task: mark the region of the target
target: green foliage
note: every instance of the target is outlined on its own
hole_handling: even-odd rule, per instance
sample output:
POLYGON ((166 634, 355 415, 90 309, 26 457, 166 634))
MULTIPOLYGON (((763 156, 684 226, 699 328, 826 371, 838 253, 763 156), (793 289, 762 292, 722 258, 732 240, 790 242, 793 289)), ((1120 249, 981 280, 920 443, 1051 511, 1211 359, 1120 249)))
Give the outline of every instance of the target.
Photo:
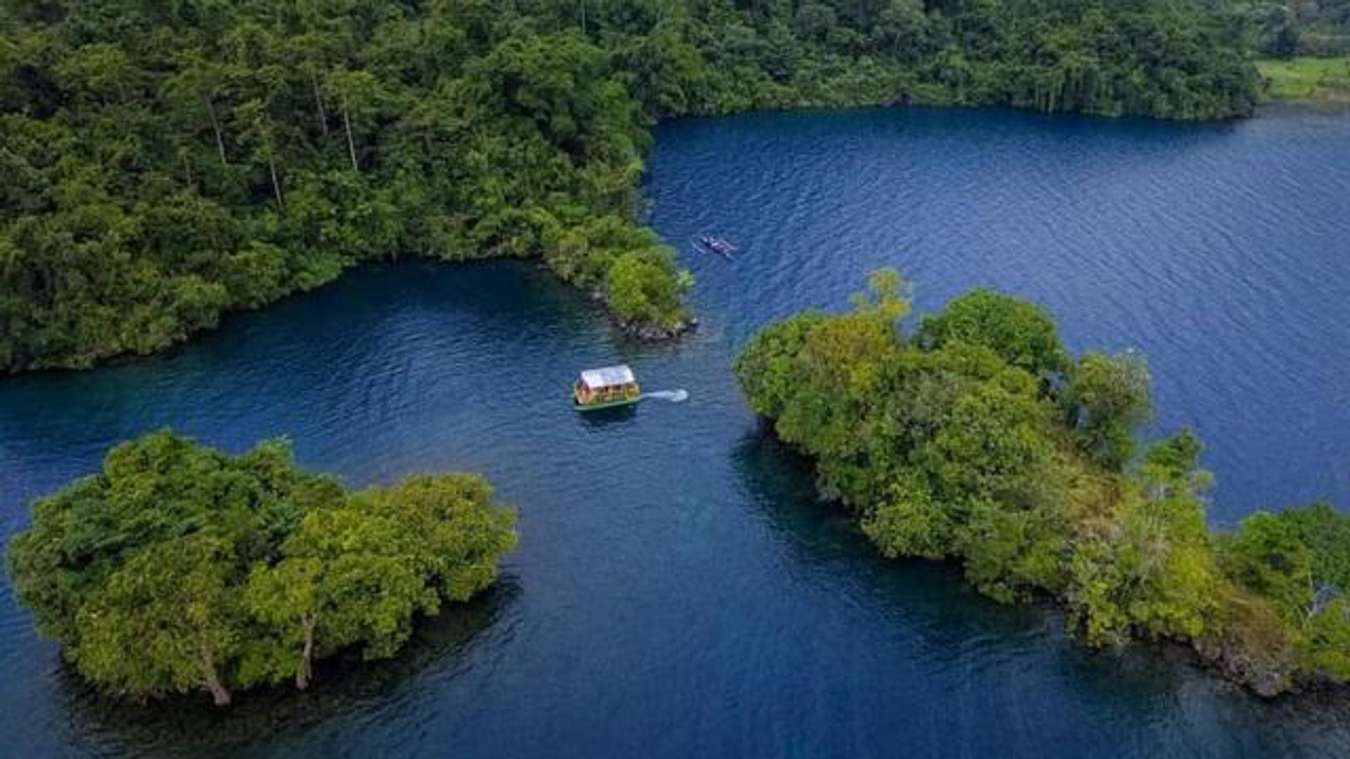
POLYGON ((1151 416, 1150 378, 1145 360, 1137 354, 1129 352, 1112 356, 1091 352, 1080 358, 1061 397, 1070 429, 1074 432, 1080 449, 1101 466, 1118 470, 1132 459, 1135 448, 1135 433, 1151 416))
POLYGON ((918 0, 746 4, 724 0, 581 3, 548 0, 504 5, 467 1, 383 5, 351 3, 284 5, 248 0, 225 4, 68 2, 19 4, 0 34, 0 166, 9 180, 0 191, 0 370, 86 366, 119 353, 148 353, 215 325, 224 311, 259 306, 330 281, 356 263, 414 254, 452 261, 493 256, 541 256, 562 278, 608 299, 618 318, 638 331, 669 332, 687 319, 680 297, 689 282, 640 219, 638 187, 650 121, 664 117, 798 106, 908 103, 1009 105, 1043 110, 1216 119, 1251 113, 1259 82, 1241 49, 1249 40, 1228 14, 1196 0, 923 3, 918 0))
POLYGON ((1269 513, 1259 512, 1244 519, 1239 530, 1226 544, 1227 572, 1245 586, 1274 601, 1286 616, 1296 617, 1305 609, 1313 593, 1309 550, 1290 521, 1269 513))
POLYGON ((232 457, 163 431, 113 448, 101 470, 36 503, 32 527, 14 537, 8 549, 9 573, 19 599, 32 610, 40 632, 57 640, 81 674, 111 692, 141 698, 206 689, 218 704, 228 703, 232 689, 291 679, 302 689, 310 684, 313 660, 358 646, 367 658, 392 656, 407 640, 416 614, 435 614, 445 601, 464 602, 496 579, 498 557, 515 547, 514 514, 494 507, 488 482, 476 475, 414 476, 394 486, 351 493, 333 479, 300 471, 283 441, 267 442, 240 456, 232 457))
POLYGON ((665 249, 649 248, 644 250, 630 251, 619 256, 609 268, 606 278, 606 298, 616 317, 624 324, 651 325, 659 328, 676 329, 683 321, 685 314, 680 304, 681 295, 691 282, 679 276, 673 257, 665 249))
POLYGON ((840 499, 858 514, 861 529, 886 557, 952 558, 962 562, 968 580, 982 592, 1004 603, 1042 592, 1063 601, 1074 626, 1092 645, 1118 645, 1138 636, 1189 641, 1233 677, 1266 694, 1291 687, 1299 678, 1345 680, 1350 659, 1347 604, 1340 592, 1350 580, 1350 519, 1326 505, 1251 517, 1233 537, 1213 536, 1206 527, 1204 494, 1213 478, 1199 467, 1202 444, 1189 429, 1150 445, 1133 469, 1135 430, 1149 415, 1148 372, 1139 356, 1088 353, 1075 362, 1065 353, 1049 315, 1031 304, 982 289, 955 299, 941 312, 925 318, 911 341, 894 322, 908 307, 899 275, 889 272, 873 276, 873 294, 854 298, 854 311, 833 316, 809 311, 768 326, 750 339, 736 360, 735 372, 753 410, 773 420, 774 432, 815 459, 822 493, 840 499))
POLYGON ((1058 336, 1056 325, 1045 310, 1037 305, 984 289, 977 289, 956 298, 939 314, 925 317, 920 326, 918 340, 929 349, 939 349, 949 343, 960 341, 990 349, 1006 362, 1039 377, 1052 377, 1065 371, 1068 359, 1067 354, 1058 336))
POLYGON ((579 286, 602 289, 609 268, 627 251, 643 250, 642 303, 620 315, 627 320, 669 329, 686 317, 680 297, 688 282, 650 232, 638 227, 637 179, 648 138, 642 114, 605 50, 575 32, 547 30, 538 14, 474 16, 458 3, 384 9, 347 3, 293 8, 252 1, 206 8, 141 4, 111 10, 97 3, 66 4, 0 32, 0 130, 7 134, 0 165, 18 179, 0 194, 0 370, 84 366, 119 353, 148 353, 216 325, 223 311, 261 306, 292 292, 322 285, 359 262, 413 254, 445 259, 542 255, 570 229, 587 229, 599 220, 642 243, 587 259, 585 276, 572 277, 571 260, 545 257, 579 286))
POLYGON ((954 549, 952 516, 934 497, 931 491, 921 477, 912 474, 895 480, 881 501, 867 511, 861 523, 864 532, 888 558, 912 556, 934 559, 946 558, 954 549))
POLYGON ((1220 542, 1225 571, 1243 587, 1271 600, 1282 617, 1297 631, 1293 637, 1303 666, 1337 682, 1350 682, 1350 598, 1346 595, 1350 588, 1350 518, 1324 503, 1301 508, 1286 509, 1277 513, 1259 512, 1244 519, 1235 533, 1220 542))
POLYGON ((119 568, 80 606, 76 622, 80 632, 80 644, 68 651, 77 668, 92 681, 115 693, 146 697, 208 689, 218 705, 228 704, 231 696, 222 681, 220 666, 237 655, 244 642, 246 627, 236 588, 231 588, 231 545, 200 531, 193 535, 148 545, 119 568))
POLYGON ((775 418, 782 416, 799 385, 795 373, 800 355, 810 334, 829 318, 817 311, 805 311, 768 326, 754 334, 735 359, 734 371, 754 411, 763 416, 775 418))
POLYGON ((1350 682, 1350 601, 1343 597, 1338 597, 1328 602, 1318 613, 1309 618, 1303 632, 1301 643, 1301 654, 1304 666, 1335 682, 1343 683, 1350 682))
POLYGON ((1297 0, 1285 0, 1278 2, 1251 0, 1228 0, 1231 15, 1248 30, 1254 44, 1262 53, 1279 58, 1289 58, 1293 56, 1342 56, 1350 54, 1350 0, 1319 0, 1312 2, 1297 0))

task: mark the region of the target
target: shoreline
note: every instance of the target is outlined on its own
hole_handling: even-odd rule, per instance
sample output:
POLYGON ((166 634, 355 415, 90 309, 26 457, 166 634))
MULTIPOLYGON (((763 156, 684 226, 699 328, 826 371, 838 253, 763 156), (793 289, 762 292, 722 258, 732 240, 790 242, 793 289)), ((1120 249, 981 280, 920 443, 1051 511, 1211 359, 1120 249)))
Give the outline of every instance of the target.
MULTIPOLYGON (((896 97, 869 102, 837 103, 805 101, 784 107, 767 107, 702 114, 691 113, 661 118, 647 126, 650 134, 663 123, 692 119, 714 119, 751 115, 772 116, 797 112, 837 112, 853 110, 948 109, 970 110, 989 109, 1046 117, 1078 117, 1116 121, 1128 119, 1184 125, 1213 124, 1263 118, 1281 110, 1324 113, 1331 116, 1350 112, 1350 90, 1344 98, 1331 100, 1280 98, 1257 102, 1251 115, 1199 120, 1179 119, 1129 113, 1113 114, 1084 111, 1050 111, 1004 103, 958 103, 896 97)), ((234 315, 264 310, 289 299, 328 286, 354 269, 366 265, 394 264, 409 259, 437 263, 460 264, 504 260, 518 260, 532 263, 548 271, 567 287, 576 287, 550 270, 541 251, 532 255, 494 254, 448 258, 439 256, 411 255, 353 262, 325 281, 283 293, 280 297, 262 304, 221 310, 212 324, 203 325, 175 337, 165 344, 144 352, 128 350, 90 358, 88 362, 63 362, 30 364, 13 367, 0 367, 0 381, 19 376, 52 373, 88 371, 106 366, 117 366, 171 353, 193 341, 198 336, 219 330, 223 321, 234 315)), ((584 294, 597 304, 623 335, 650 344, 670 343, 698 327, 699 321, 696 311, 690 309, 676 326, 627 323, 617 318, 601 293, 592 290, 584 294)))

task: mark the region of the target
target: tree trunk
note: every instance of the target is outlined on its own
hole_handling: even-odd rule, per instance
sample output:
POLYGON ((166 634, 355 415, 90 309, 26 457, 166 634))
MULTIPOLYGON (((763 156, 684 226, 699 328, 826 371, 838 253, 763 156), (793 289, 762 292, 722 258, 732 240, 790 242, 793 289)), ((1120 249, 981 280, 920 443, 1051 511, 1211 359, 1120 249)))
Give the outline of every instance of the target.
POLYGON ((216 676, 212 674, 205 684, 212 696, 214 705, 219 707, 231 705, 231 694, 220 682, 216 676))
POLYGON ((268 158, 269 166, 274 193, 279 208, 285 208, 278 177, 274 158, 269 151, 268 158))
POLYGON ((209 97, 203 94, 202 101, 206 108, 214 133, 218 149, 220 159, 223 165, 228 165, 221 128, 213 105, 209 97))
POLYGON ((343 112, 343 119, 353 170, 359 172, 349 116, 349 110, 345 93, 342 98, 343 112))
POLYGON ((205 643, 200 643, 199 648, 200 659, 199 663, 203 676, 202 684, 211 694, 215 705, 219 707, 229 705, 231 701, 231 695, 220 680, 215 668, 211 652, 205 643))
POLYGON ((186 183, 188 188, 195 190, 195 184, 190 161, 186 152, 180 152, 180 159, 184 167, 186 183))
POLYGON ((327 137, 329 133, 327 122, 327 117, 322 98, 317 78, 311 68, 310 75, 311 81, 318 112, 318 116, 320 123, 323 136, 327 137))
POLYGON ((312 676, 312 660, 314 644, 314 634, 317 618, 312 616, 304 619, 304 643, 302 651, 302 657, 296 673, 296 687, 300 690, 307 690, 312 676))

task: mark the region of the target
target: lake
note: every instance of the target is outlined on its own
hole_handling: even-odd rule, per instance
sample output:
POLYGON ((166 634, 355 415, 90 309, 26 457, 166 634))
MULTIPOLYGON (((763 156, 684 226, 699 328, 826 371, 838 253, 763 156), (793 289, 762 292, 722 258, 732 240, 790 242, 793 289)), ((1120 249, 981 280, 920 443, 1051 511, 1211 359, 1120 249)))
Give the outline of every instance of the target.
POLYGON ((1223 529, 1257 508, 1321 499, 1350 504, 1350 115, 1289 111, 1210 126, 1043 116, 1006 111, 918 109, 768 114, 662 124, 648 168, 651 221, 694 271, 700 328, 672 346, 642 346, 619 337, 585 298, 525 263, 446 266, 415 262, 363 268, 319 291, 237 317, 171 354, 83 373, 53 373, 0 380, 0 537, 24 528, 29 501, 96 467, 108 445, 163 425, 237 452, 268 436, 290 436, 302 465, 336 472, 353 485, 390 482, 413 470, 483 470, 520 514, 521 545, 491 593, 424 625, 400 657, 357 669, 340 664, 321 668, 311 693, 246 694, 226 713, 202 704, 144 708, 102 701, 66 669, 0 580, 0 733, 13 756, 88 754, 502 756, 1325 756, 1350 754, 1350 703, 1306 696, 1265 703, 1196 668, 1184 652, 1157 646, 1093 653, 1071 639, 1053 608, 998 606, 966 588, 954 566, 881 560, 838 509, 815 500, 809 466, 763 433, 736 389, 729 362, 757 326, 809 306, 840 309, 872 268, 897 265, 915 285, 916 312, 931 311, 970 286, 988 285, 1037 300, 1053 311, 1071 348, 1140 349, 1153 367, 1159 434, 1190 424, 1209 444, 1203 463, 1217 474, 1209 520, 1223 529), (649 390, 688 389, 687 403, 646 402, 634 411, 579 417, 565 395, 576 370, 626 360, 649 390), (743 251, 730 261, 692 249, 690 238, 704 231, 730 237, 743 251))

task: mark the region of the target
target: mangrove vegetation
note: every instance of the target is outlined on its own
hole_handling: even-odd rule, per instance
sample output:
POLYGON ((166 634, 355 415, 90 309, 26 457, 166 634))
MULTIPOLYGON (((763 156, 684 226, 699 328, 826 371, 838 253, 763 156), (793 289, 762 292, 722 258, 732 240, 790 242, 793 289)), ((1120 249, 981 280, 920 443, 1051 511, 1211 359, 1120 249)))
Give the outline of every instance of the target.
POLYGON ((112 355, 149 353, 217 324, 223 312, 260 306, 329 281, 354 264, 412 255, 455 261, 494 256, 531 257, 607 304, 619 323, 649 336, 671 335, 690 323, 683 296, 691 280, 642 220, 639 180, 651 124, 659 118, 767 108, 900 103, 1013 106, 1045 110, 1203 120, 1246 115, 1256 103, 1259 79, 1248 59, 1252 25, 1228 3, 1182 0, 438 0, 410 3, 102 0, 2 0, 0 9, 0 167, 0 370, 89 366, 112 355))
POLYGON ((235 690, 287 682, 302 690, 312 684, 315 661, 345 650, 358 651, 366 660, 393 656, 409 638, 416 617, 436 614, 447 604, 466 601, 495 581, 499 558, 517 544, 513 512, 494 505, 490 485, 479 475, 460 474, 412 476, 393 486, 350 491, 332 477, 301 471, 284 441, 268 441, 239 456, 227 455, 164 431, 112 448, 98 471, 35 503, 31 528, 14 536, 7 551, 8 573, 19 600, 31 610, 40 633, 56 640, 76 671, 108 693, 140 699, 206 690, 218 706, 229 703, 235 690))
POLYGON ((1141 447, 1137 435, 1151 417, 1149 372, 1137 353, 1067 352, 1048 313, 1036 305, 988 290, 970 291, 907 331, 899 324, 910 308, 904 283, 893 269, 875 273, 849 313, 808 311, 767 327, 751 338, 736 361, 736 373, 754 411, 771 420, 773 432, 814 459, 821 492, 852 509, 863 531, 885 556, 959 560, 974 587, 1003 603, 1048 596, 1062 603, 1074 628, 1092 646, 1118 645, 1136 637, 1187 642, 1225 674, 1264 695, 1350 678, 1350 517, 1325 504, 1253 513, 1229 534, 1207 528, 1205 492, 1212 478, 1199 467, 1201 441, 1189 430, 1141 447))

